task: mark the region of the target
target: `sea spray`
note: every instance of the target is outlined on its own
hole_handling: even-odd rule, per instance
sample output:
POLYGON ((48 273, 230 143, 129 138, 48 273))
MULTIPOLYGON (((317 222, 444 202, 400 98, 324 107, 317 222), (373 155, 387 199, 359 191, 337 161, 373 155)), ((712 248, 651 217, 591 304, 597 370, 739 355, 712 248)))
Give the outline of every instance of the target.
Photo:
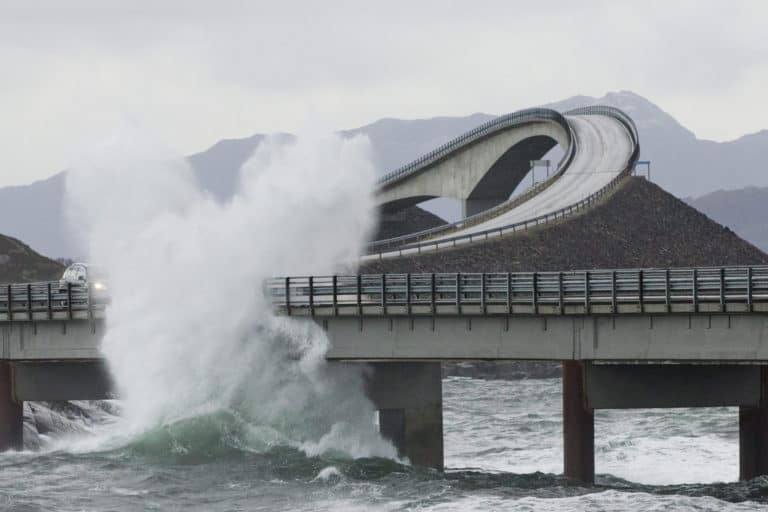
POLYGON ((368 139, 311 134, 289 141, 266 138, 243 167, 238 190, 230 201, 221 203, 202 190, 187 162, 130 128, 87 157, 67 175, 66 206, 71 224, 85 242, 89 259, 107 268, 111 298, 103 347, 122 400, 123 417, 110 439, 125 441, 159 428, 169 430, 199 418, 236 417, 238 422, 226 422, 228 438, 250 450, 283 443, 302 448, 310 454, 338 451, 354 456, 394 456, 394 449, 380 438, 372 422, 373 407, 363 395, 361 369, 327 364, 323 358, 329 341, 316 325, 276 318, 263 292, 264 279, 279 275, 335 272, 341 264, 352 268, 374 223, 374 176, 368 139))

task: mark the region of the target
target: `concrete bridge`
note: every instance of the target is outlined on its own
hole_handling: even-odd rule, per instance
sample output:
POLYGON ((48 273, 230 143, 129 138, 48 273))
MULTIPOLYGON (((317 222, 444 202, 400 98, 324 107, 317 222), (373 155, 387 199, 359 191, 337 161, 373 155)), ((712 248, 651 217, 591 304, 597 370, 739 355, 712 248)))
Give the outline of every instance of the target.
MULTIPOLYGON (((740 406, 741 476, 747 478, 768 473, 768 405, 765 400, 768 378, 768 267, 723 267, 717 268, 616 270, 488 274, 416 274, 290 277, 271 280, 266 289, 278 314, 316 322, 325 329, 333 345, 326 358, 337 364, 370 364, 375 370, 368 376, 367 393, 379 410, 380 429, 414 464, 443 467, 441 362, 461 360, 547 360, 563 362, 565 475, 587 482, 594 481, 594 409, 615 408, 740 406)), ((72 285, 60 292, 56 282, 13 286, 0 292, 0 331, 3 345, 0 361, 0 448, 20 447, 23 400, 103 399, 111 396, 112 386, 99 349, 104 330, 104 303, 88 297, 87 289, 72 285)))
MULTIPOLYGON (((266 290, 278 314, 322 325, 333 344, 326 357, 334 364, 369 364, 374 370, 367 375, 366 392, 379 411, 379 429, 415 464, 443 468, 441 362, 461 360, 548 360, 563 362, 564 467, 566 476, 589 483, 594 480, 594 409, 608 408, 739 406, 741 479, 768 473, 768 267, 722 267, 712 268, 616 270, 485 274, 412 274, 288 277, 268 281, 266 290)), ((587 107, 562 114, 544 109, 532 109, 501 117, 471 131, 385 177, 379 184, 378 201, 385 211, 393 211, 430 197, 454 197, 464 201, 469 218, 440 228, 372 244, 370 258, 388 258, 504 236, 541 224, 563 219, 597 203, 629 174, 639 154, 639 141, 633 121, 621 111, 608 107, 587 107), (551 178, 518 197, 508 197, 528 170, 528 162, 545 154, 556 143, 564 149, 564 156, 551 178)), ((86 286, 52 283, 0 285, 0 449, 19 448, 22 442, 22 405, 24 400, 108 399, 114 390, 99 348, 105 329, 106 300, 92 296, 86 286)))

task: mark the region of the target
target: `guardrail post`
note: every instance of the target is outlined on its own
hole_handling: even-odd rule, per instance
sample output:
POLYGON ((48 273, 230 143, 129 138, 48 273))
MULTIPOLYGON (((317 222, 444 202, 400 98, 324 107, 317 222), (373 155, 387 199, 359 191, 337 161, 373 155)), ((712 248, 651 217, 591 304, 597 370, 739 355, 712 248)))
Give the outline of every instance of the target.
POLYGON ((506 276, 506 303, 507 315, 511 315, 512 311, 512 292, 511 277, 511 273, 507 271, 506 276))
POLYGON ((748 312, 753 312, 753 308, 752 285, 752 267, 747 267, 747 300, 748 312))
POLYGON ((361 283, 361 279, 362 279, 360 274, 358 274, 356 280, 356 299, 358 314, 358 316, 362 316, 362 302, 361 283))
POLYGON ((616 280, 616 272, 614 269, 611 273, 611 313, 617 313, 616 280))
POLYGON ((87 310, 89 325, 90 323, 90 329, 92 334, 95 334, 96 331, 92 306, 92 290, 90 284, 87 284, 87 294, 88 310, 87 310))
POLYGON ((49 281, 47 284, 47 316, 48 320, 52 320, 53 316, 52 305, 52 295, 51 284, 49 281))
POLYGON ((481 272, 480 295, 480 299, 481 311, 483 315, 486 315, 486 311, 485 290, 485 282, 486 274, 481 272))
POLYGON ((12 287, 9 283, 7 286, 7 301, 6 305, 7 315, 8 320, 10 323, 13 319, 12 296, 12 287))
POLYGON ((338 307, 337 278, 338 276, 334 274, 332 277, 332 298, 333 312, 334 316, 338 316, 338 307))
POLYGON ((381 294, 380 303, 382 310, 382 314, 385 315, 387 314, 386 288, 386 274, 381 274, 380 279, 380 284, 381 294))
POLYGON ((411 304, 411 274, 407 272, 406 277, 406 310, 408 315, 410 316, 412 311, 411 304))
POLYGON ((308 280, 309 290, 309 305, 310 315, 314 317, 314 278, 313 276, 309 276, 308 280))
POLYGON ((538 314, 538 304, 537 300, 538 284, 538 273, 533 271, 532 276, 532 295, 531 299, 532 303, 533 314, 538 314))
POLYGON ((284 285, 285 289, 285 305, 287 317, 291 315, 290 296, 290 277, 285 277, 285 281, 284 285))
POLYGON ((67 312, 68 318, 70 321, 73 317, 72 304, 72 284, 71 282, 67 282, 67 312))
POLYGON ((644 313, 644 274, 642 270, 638 270, 638 289, 639 307, 640 313, 644 313))
POLYGON ((26 291, 27 313, 27 318, 31 323, 32 319, 32 300, 31 287, 31 283, 28 283, 26 287, 26 291))
POLYGON ((456 273, 456 285, 455 289, 456 297, 456 302, 457 314, 462 314, 461 301, 461 292, 462 288, 461 283, 461 273, 456 273))
POLYGON ((697 282, 697 270, 695 267, 692 271, 692 304, 694 313, 698 312, 698 305, 697 282))
POLYGON ((724 269, 722 266, 719 271, 719 288, 720 312, 725 312, 725 282, 724 269))
POLYGON ((584 275, 584 300, 585 314, 590 314, 590 283, 589 285, 590 272, 585 270, 584 275))
POLYGON ((559 314, 562 315, 564 314, 564 307, 563 284, 563 272, 558 272, 558 302, 559 314))
POLYGON ((431 313, 434 316, 436 313, 436 277, 434 273, 430 273, 431 288, 430 301, 431 301, 430 305, 431 313))
POLYGON ((671 299, 670 294, 671 296, 670 285, 670 273, 669 269, 665 269, 665 309, 668 314, 671 310, 671 299))

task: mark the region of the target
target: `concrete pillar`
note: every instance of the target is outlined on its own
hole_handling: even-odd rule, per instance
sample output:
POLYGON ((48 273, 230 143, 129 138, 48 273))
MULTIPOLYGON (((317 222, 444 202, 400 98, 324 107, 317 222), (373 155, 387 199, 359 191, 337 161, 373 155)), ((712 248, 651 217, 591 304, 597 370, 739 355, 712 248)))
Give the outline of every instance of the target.
POLYGON ((441 363, 401 362, 371 363, 371 372, 367 375, 366 392, 379 412, 379 425, 382 435, 393 443, 401 456, 409 459, 412 464, 442 470, 444 465, 441 363))
POLYGON ((588 484, 594 483, 595 470, 594 465, 594 414, 592 410, 586 408, 586 401, 584 381, 584 363, 577 361, 563 361, 563 421, 564 443, 564 476, 588 484))
POLYGON ((0 362, 0 451, 13 450, 21 450, 23 447, 23 403, 16 401, 13 395, 12 370, 10 363, 6 362, 0 362))
POLYGON ((761 366, 760 379, 760 405, 756 407, 741 406, 739 410, 739 444, 740 480, 750 480, 761 475, 768 475, 768 368, 761 366))

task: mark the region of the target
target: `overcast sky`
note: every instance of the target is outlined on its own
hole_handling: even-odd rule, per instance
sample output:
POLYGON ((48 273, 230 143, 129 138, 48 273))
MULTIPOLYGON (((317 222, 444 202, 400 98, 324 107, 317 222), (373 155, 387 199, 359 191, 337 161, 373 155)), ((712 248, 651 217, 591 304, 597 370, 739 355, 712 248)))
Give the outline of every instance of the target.
POLYGON ((485 112, 498 114, 579 94, 598 95, 626 88, 651 99, 704 139, 727 140, 768 127, 768 1, 522 1, 294 1, 216 1, 0 0, 0 185, 28 183, 65 168, 84 147, 126 120, 145 126, 184 155, 202 150, 220 139, 247 136, 256 132, 295 131, 309 124, 338 129, 355 127, 383 117, 415 118, 485 112))

